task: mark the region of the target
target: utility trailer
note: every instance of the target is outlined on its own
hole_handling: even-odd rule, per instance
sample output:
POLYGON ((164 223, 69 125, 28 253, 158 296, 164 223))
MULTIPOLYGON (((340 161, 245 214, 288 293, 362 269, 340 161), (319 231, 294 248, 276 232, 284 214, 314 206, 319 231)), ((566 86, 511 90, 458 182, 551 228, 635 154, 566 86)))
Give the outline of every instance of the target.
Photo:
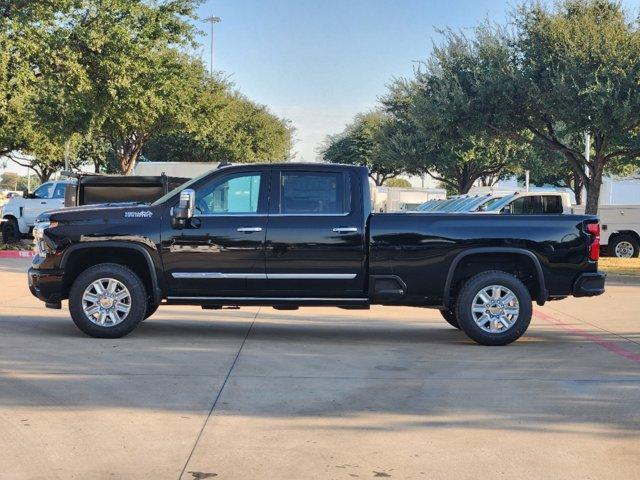
POLYGON ((190 178, 176 177, 169 177, 164 174, 157 176, 132 176, 78 173, 66 172, 66 175, 78 179, 75 183, 66 185, 64 207, 110 203, 135 202, 153 202, 175 188, 186 182, 190 178))

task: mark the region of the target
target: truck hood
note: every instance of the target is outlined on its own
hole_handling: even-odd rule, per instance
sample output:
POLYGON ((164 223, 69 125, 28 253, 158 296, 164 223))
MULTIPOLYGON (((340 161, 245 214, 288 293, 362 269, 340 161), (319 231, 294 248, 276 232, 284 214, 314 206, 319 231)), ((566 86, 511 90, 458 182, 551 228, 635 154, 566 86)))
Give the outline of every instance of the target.
POLYGON ((148 204, 139 202, 128 202, 126 203, 112 203, 88 205, 59 209, 46 212, 39 215, 36 222, 56 221, 63 222, 70 222, 82 220, 119 220, 141 218, 151 218, 157 215, 157 207, 152 207, 148 204))

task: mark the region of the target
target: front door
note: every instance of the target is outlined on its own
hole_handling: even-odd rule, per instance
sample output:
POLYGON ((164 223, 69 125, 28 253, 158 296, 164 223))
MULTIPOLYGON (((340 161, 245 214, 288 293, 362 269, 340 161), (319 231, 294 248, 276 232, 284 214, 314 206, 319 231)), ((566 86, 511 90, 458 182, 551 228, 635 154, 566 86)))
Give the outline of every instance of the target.
POLYGON ((52 199, 54 188, 54 182, 46 182, 39 187, 33 192, 32 196, 24 201, 23 216, 24 220, 29 227, 33 226, 37 217, 42 213, 53 209, 62 208, 59 206, 53 204, 58 202, 55 202, 52 199))
POLYGON ((163 261, 167 283, 173 296, 213 297, 222 296, 247 296, 248 280, 266 279, 265 268, 265 242, 268 194, 268 175, 263 171, 257 170, 253 172, 230 173, 216 177, 195 188, 196 203, 194 216, 183 229, 172 228, 170 215, 165 215, 162 234, 163 261))
POLYGON ((356 298, 364 296, 365 280, 365 231, 363 206, 360 200, 362 193, 354 190, 358 183, 353 181, 349 172, 327 168, 309 170, 291 167, 272 172, 270 212, 266 242, 267 272, 267 295, 282 297, 299 297, 356 298))

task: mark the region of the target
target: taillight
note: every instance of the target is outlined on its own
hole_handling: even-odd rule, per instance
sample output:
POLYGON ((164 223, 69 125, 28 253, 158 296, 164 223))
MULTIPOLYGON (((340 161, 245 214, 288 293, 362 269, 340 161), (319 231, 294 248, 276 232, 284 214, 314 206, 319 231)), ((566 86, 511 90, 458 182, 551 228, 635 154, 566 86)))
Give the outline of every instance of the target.
POLYGON ((600 227, 599 223, 590 223, 586 225, 586 232, 593 236, 589 249, 589 258, 594 261, 598 261, 600 254, 600 227))

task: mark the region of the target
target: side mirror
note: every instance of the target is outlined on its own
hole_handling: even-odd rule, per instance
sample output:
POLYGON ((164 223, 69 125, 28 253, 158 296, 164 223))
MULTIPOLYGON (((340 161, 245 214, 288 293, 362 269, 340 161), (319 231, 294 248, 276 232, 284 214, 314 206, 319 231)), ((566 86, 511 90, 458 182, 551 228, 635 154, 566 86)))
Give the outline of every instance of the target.
POLYGON ((27 199, 30 198, 31 198, 30 194, 28 190, 24 190, 22 194, 23 198, 27 199))
POLYGON ((64 194, 64 206, 68 207, 77 206, 77 192, 75 184, 66 184, 64 194))
POLYGON ((478 207, 477 211, 482 212, 487 211, 487 206, 484 204, 478 207))
POLYGON ((502 214, 512 214, 512 206, 510 205, 506 205, 501 211, 502 214))
POLYGON ((179 204, 173 208, 172 215, 172 221, 174 228, 184 228, 188 220, 193 217, 195 206, 195 191, 191 189, 184 189, 180 194, 179 204))

